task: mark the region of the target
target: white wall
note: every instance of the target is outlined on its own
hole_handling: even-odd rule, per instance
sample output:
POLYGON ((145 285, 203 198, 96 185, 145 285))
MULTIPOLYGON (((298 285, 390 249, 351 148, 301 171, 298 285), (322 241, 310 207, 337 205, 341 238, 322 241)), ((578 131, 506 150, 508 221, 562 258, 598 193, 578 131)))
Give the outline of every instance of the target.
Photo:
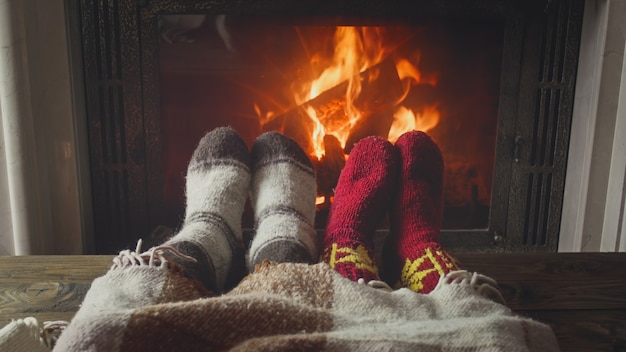
POLYGON ((623 91, 626 78, 624 55, 626 40, 626 0, 586 0, 585 13, 574 107, 562 221, 559 245, 559 251, 617 251, 626 241, 623 230, 624 196, 624 164, 626 156, 624 152, 624 115, 626 102, 623 91))
MULTIPOLYGON (((6 154, 4 146, 4 141, 2 123, 2 109, 0 109, 0 255, 10 255, 15 254, 14 248, 12 226, 9 188, 7 171, 6 168, 6 154)), ((0 108, 2 105, 1 96, 0 98, 0 108)))
POLYGON ((79 254, 84 252, 83 245, 84 224, 81 220, 80 196, 78 190, 79 182, 76 157, 76 130, 74 124, 65 15, 65 2, 61 0, 9 0, 0 2, 0 101, 3 125, 3 137, 0 158, 0 195, 5 202, 0 208, 0 254, 79 254))

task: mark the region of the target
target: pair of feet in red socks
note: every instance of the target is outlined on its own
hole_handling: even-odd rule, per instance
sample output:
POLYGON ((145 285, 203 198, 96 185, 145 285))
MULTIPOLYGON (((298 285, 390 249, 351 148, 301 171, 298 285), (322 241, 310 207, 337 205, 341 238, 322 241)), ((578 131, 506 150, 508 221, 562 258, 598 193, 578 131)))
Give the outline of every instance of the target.
POLYGON ((459 268, 454 259, 443 250, 439 242, 439 234, 442 215, 443 179, 443 158, 437 145, 423 132, 413 131, 401 136, 394 145, 380 137, 367 137, 358 142, 352 150, 339 178, 323 242, 323 260, 343 276, 354 281, 362 279, 366 282, 383 279, 395 287, 406 287, 416 292, 427 293, 434 289, 442 275, 459 268), (381 273, 375 259, 373 241, 376 227, 389 210, 390 232, 383 249, 381 273))

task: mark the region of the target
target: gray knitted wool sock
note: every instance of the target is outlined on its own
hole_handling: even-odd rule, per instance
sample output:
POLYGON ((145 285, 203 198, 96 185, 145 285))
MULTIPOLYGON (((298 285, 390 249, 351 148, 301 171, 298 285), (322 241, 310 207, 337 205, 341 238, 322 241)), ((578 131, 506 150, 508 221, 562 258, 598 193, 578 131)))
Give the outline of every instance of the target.
POLYGON ((255 218, 255 234, 251 243, 247 261, 249 270, 253 271, 255 266, 266 260, 276 262, 295 262, 312 263, 318 260, 318 243, 317 234, 314 228, 316 186, 314 169, 310 160, 296 142, 277 132, 267 132, 257 138, 251 151, 253 174, 250 192, 250 198, 255 218))
POLYGON ((222 127, 209 132, 203 137, 195 151, 189 164, 186 179, 186 195, 187 199, 185 219, 182 229, 165 243, 196 259, 196 264, 185 261, 177 261, 183 267, 186 276, 199 280, 209 289, 218 292, 223 291, 227 277, 231 273, 232 263, 236 263, 239 255, 243 264, 243 253, 241 219, 249 188, 251 176, 249 165, 250 159, 248 148, 245 143, 235 131, 227 127, 222 127))

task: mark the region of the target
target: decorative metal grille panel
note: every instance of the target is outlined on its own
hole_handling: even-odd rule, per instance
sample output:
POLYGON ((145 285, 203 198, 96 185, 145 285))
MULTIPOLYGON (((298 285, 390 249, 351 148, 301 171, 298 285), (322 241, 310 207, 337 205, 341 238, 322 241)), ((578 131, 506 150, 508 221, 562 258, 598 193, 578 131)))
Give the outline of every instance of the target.
POLYGON ((569 141, 577 59, 581 22, 573 19, 582 17, 583 4, 567 1, 547 3, 544 22, 538 21, 530 26, 529 35, 539 35, 540 40, 537 44, 529 43, 526 52, 538 54, 538 65, 534 67, 531 60, 522 61, 525 68, 524 84, 528 89, 528 93, 522 92, 522 101, 527 98, 533 108, 522 106, 519 111, 515 152, 518 156, 513 167, 513 179, 520 184, 512 187, 513 210, 520 212, 511 214, 507 230, 507 249, 516 251, 535 250, 555 251, 558 245, 558 234, 560 223, 567 152, 569 141), (535 84, 529 81, 534 78, 535 84))

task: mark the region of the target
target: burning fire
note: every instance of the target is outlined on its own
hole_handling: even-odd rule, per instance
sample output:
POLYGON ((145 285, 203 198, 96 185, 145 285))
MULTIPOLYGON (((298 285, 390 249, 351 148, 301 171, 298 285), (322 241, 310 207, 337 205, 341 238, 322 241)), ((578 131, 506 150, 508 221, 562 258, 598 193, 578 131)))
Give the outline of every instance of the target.
POLYGON ((425 107, 424 112, 415 112, 410 109, 403 106, 399 106, 394 114, 393 123, 389 131, 387 139, 393 143, 404 133, 412 130, 427 131, 435 127, 438 123, 440 119, 440 115, 436 105, 425 107))
MULTIPOLYGON (((424 77, 416 66, 419 62, 419 58, 412 63, 407 58, 393 58, 393 48, 384 46, 382 28, 376 27, 338 26, 334 34, 334 52, 329 64, 316 79, 302 84, 293 93, 295 102, 306 114, 313 126, 310 136, 313 148, 310 155, 320 161, 325 155, 324 137, 328 135, 335 136, 343 149, 356 125, 371 112, 361 107, 373 102, 358 103, 366 85, 384 90, 388 88, 386 80, 378 88, 374 82, 381 79, 383 68, 378 68, 385 60, 393 60, 395 80, 399 82, 401 90, 389 110, 389 115, 393 115, 387 138, 394 143, 402 133, 412 130, 428 131, 438 124, 440 115, 437 104, 415 109, 406 106, 405 100, 413 86, 420 84, 437 86, 436 77, 424 77), (312 102, 328 92, 345 86, 345 91, 341 91, 341 99, 335 99, 330 102, 325 101, 321 109, 312 102), (339 114, 336 109, 342 109, 339 114)), ((263 114, 256 105, 255 110, 261 118, 261 122, 270 121, 276 116, 274 112, 263 114)), ((321 61, 317 54, 311 58, 312 63, 321 61)))
POLYGON ((378 28, 344 26, 336 27, 334 37, 335 49, 331 64, 321 74, 318 78, 303 85, 302 91, 296 93, 294 98, 297 105, 305 106, 308 117, 314 122, 315 126, 312 136, 312 140, 314 148, 314 153, 318 160, 324 155, 323 137, 328 134, 337 136, 343 148, 352 128, 361 117, 361 112, 353 104, 361 91, 360 73, 381 61, 383 52, 378 28), (326 91, 344 82, 348 82, 345 95, 344 119, 330 121, 326 121, 325 116, 319 116, 316 110, 306 104, 326 91), (374 52, 378 54, 369 58, 368 52, 374 52))

